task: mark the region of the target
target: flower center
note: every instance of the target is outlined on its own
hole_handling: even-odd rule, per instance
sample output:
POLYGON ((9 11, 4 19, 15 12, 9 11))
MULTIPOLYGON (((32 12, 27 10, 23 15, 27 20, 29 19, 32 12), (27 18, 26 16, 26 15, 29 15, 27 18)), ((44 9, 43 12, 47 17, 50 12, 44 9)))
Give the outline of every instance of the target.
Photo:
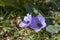
POLYGON ((26 22, 29 23, 29 21, 26 22))
POLYGON ((40 23, 36 23, 38 24, 36 25, 41 27, 43 25, 40 23))

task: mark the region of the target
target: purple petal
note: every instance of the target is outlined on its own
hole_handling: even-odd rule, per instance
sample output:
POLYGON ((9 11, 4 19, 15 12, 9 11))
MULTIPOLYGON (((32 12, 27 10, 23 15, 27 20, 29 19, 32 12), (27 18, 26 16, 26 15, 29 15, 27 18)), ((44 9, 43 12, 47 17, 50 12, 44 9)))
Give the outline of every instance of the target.
POLYGON ((25 22, 30 21, 31 23, 32 16, 30 14, 26 14, 28 15, 24 17, 24 21, 27 21, 25 22))
POLYGON ((34 32, 38 32, 42 29, 33 29, 36 31, 34 32))
POLYGON ((40 22, 45 22, 45 18, 43 17, 41 17, 37 16, 40 22))
POLYGON ((25 16, 23 21, 18 25, 21 27, 25 27, 30 25, 28 24, 32 24, 31 23, 32 16, 30 14, 27 14, 27 16, 25 16))
POLYGON ((40 17, 38 16, 39 21, 40 21, 43 26, 42 27, 44 28, 46 26, 45 19, 44 17, 40 17))
POLYGON ((31 17, 31 14, 28 13, 27 16, 30 17, 31 17))
POLYGON ((23 28, 28 26, 28 25, 22 22, 18 25, 23 28))
POLYGON ((46 26, 46 25, 44 17, 39 17, 37 16, 32 18, 32 23, 28 26, 31 26, 29 27, 33 29, 37 32, 38 32, 43 28, 46 26))
POLYGON ((29 27, 35 30, 36 32, 36 30, 41 28, 42 26, 42 25, 38 19, 37 17, 33 17, 32 19, 32 23, 28 26, 31 26, 29 27), (39 22, 39 26, 37 25, 39 22))

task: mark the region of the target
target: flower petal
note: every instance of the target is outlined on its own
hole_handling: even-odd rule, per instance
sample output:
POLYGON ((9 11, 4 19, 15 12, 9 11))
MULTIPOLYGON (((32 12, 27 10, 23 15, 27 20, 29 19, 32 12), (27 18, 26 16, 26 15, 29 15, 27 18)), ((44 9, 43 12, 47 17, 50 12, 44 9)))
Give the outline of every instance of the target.
POLYGON ((22 22, 18 25, 21 27, 23 27, 23 28, 28 26, 28 25, 22 22))
POLYGON ((35 29, 35 32, 38 32, 42 29, 35 29))
POLYGON ((38 18, 41 23, 44 22, 45 22, 45 18, 43 17, 39 17, 38 15, 38 18))
POLYGON ((44 17, 40 17, 38 16, 39 21, 40 21, 43 26, 42 25, 43 29, 46 25, 45 18, 44 17))
POLYGON ((31 21, 32 17, 30 14, 26 14, 28 15, 24 17, 24 21, 27 21, 25 22, 30 21, 31 21))
POLYGON ((46 25, 44 17, 41 17, 37 16, 32 18, 32 23, 28 26, 31 26, 29 27, 33 29, 37 32, 38 32, 43 28, 46 26, 46 25))
POLYGON ((21 27, 25 27, 30 25, 28 24, 32 24, 31 23, 32 16, 30 14, 27 14, 27 16, 25 16, 23 21, 18 25, 21 27))
POLYGON ((29 27, 35 30, 37 32, 41 30, 39 29, 43 26, 42 25, 38 18, 37 17, 33 17, 32 19, 32 23, 28 26, 31 26, 29 27), (40 23, 39 24, 39 25, 36 24, 40 23))

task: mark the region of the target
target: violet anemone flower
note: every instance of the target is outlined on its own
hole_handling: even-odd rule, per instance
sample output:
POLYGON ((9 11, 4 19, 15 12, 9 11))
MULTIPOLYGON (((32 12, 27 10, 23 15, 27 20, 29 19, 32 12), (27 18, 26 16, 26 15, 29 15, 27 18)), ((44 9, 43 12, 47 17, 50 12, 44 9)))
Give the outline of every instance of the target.
POLYGON ((28 13, 27 16, 25 16, 23 20, 19 25, 19 26, 23 28, 29 26, 31 23, 32 16, 28 13))
POLYGON ((35 16, 37 17, 32 17, 32 20, 30 26, 29 24, 30 28, 31 28, 35 30, 35 32, 39 32, 40 30, 46 26, 45 20, 44 17, 35 16))
POLYGON ((46 26, 45 19, 44 17, 37 16, 33 17, 29 14, 26 15, 28 16, 25 16, 23 21, 18 25, 23 28, 27 26, 28 26, 33 29, 36 31, 34 32, 39 32, 40 30, 46 26))

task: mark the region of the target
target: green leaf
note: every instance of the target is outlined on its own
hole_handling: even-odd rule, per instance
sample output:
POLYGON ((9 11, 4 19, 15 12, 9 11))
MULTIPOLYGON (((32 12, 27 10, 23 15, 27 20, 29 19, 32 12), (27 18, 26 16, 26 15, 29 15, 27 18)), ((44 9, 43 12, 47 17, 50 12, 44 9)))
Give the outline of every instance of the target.
POLYGON ((34 13, 40 15, 38 16, 42 16, 41 11, 33 7, 33 11, 34 13), (39 13, 39 11, 40 11, 40 12, 39 13))
POLYGON ((4 24, 2 25, 3 31, 7 31, 6 24, 4 24))
POLYGON ((51 34, 58 33, 58 31, 59 31, 57 26, 53 25, 49 25, 46 27, 46 31, 50 32, 51 34))
POLYGON ((42 16, 42 12, 35 6, 37 5, 27 4, 26 3, 25 7, 28 13, 33 14, 31 15, 35 16, 37 15, 42 16))

